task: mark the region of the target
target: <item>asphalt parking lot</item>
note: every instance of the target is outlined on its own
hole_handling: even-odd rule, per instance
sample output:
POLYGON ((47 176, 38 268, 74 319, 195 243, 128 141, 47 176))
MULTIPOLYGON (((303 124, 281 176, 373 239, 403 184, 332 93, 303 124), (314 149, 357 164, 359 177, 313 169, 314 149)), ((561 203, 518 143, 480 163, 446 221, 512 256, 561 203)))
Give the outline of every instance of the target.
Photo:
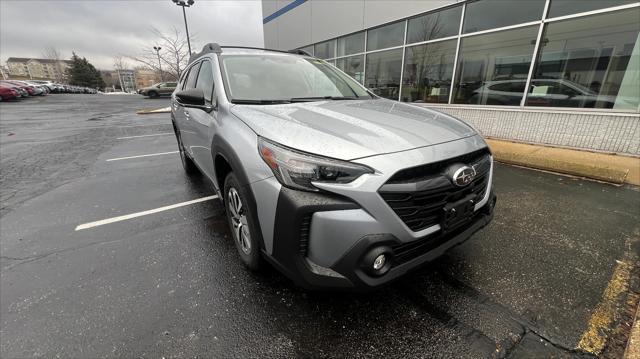
POLYGON ((498 164, 494 180, 498 203, 493 223, 464 244, 391 286, 366 294, 308 292, 297 288, 274 269, 252 275, 240 265, 219 201, 212 199, 110 223, 99 221, 212 196, 214 191, 204 179, 189 180, 182 170, 168 114, 136 115, 136 109, 168 107, 168 99, 151 100, 132 95, 52 95, 16 103, 0 103, 0 356, 4 358, 40 356, 49 357, 407 357, 479 358, 488 357, 590 357, 594 352, 604 357, 621 357, 628 332, 629 312, 638 300, 638 256, 640 245, 640 193, 636 188, 621 187, 498 164))

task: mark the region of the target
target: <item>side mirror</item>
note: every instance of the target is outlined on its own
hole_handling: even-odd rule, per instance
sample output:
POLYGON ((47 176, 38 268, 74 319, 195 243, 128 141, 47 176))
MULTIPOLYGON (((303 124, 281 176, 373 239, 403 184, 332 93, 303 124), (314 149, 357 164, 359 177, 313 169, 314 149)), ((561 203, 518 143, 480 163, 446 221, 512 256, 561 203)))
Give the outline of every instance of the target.
POLYGON ((214 107, 206 104, 204 96, 204 92, 200 89, 191 88, 193 89, 189 89, 177 92, 175 96, 178 102, 182 105, 186 107, 194 108, 198 108, 210 112, 214 107))

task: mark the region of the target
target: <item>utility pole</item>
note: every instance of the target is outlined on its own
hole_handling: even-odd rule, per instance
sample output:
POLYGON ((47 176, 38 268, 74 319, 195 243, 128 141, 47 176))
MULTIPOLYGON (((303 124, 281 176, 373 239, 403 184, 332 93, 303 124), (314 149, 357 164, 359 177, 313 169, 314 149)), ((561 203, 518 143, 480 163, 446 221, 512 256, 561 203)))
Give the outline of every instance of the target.
POLYGON ((159 52, 161 49, 162 48, 158 46, 154 46, 153 49, 156 51, 158 59, 160 75, 161 82, 165 81, 164 80, 162 71, 161 66, 161 62, 159 54, 159 52))
POLYGON ((195 0, 172 0, 175 4, 182 7, 183 15, 185 26, 186 33, 189 52, 189 56, 191 56, 192 52, 191 50, 190 39, 187 22, 186 15, 185 7, 189 7, 194 4, 195 0))

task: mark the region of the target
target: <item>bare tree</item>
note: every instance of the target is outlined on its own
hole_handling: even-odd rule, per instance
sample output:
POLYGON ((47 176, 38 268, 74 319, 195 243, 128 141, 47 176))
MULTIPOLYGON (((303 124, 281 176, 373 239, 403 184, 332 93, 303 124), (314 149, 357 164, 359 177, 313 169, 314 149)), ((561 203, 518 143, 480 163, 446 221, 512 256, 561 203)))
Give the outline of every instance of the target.
POLYGON ((144 46, 140 54, 136 56, 127 56, 131 59, 143 65, 156 71, 160 71, 160 67, 162 67, 162 71, 169 76, 164 77, 177 79, 180 75, 187 64, 190 56, 187 44, 187 38, 177 28, 173 27, 171 31, 165 33, 157 29, 152 27, 150 31, 156 38, 156 44, 144 46), (158 59, 158 54, 153 48, 153 46, 158 46, 162 48, 159 53, 160 61, 160 65, 158 59))
POLYGON ((129 65, 122 55, 117 55, 113 57, 113 64, 115 69, 118 70, 124 70, 128 68, 130 66, 129 65))
POLYGON ((53 65, 55 70, 54 77, 55 82, 62 83, 65 77, 65 69, 62 65, 60 52, 56 48, 49 46, 44 49, 43 54, 43 58, 54 61, 53 65))
POLYGON ((122 77, 121 73, 123 69, 124 70, 128 68, 128 64, 124 59, 122 55, 118 55, 114 56, 113 61, 114 69, 116 70, 118 78, 118 82, 120 86, 120 89, 124 91, 126 89, 125 88, 122 82, 122 77))
MULTIPOLYGON (((409 71, 405 71, 405 78, 403 84, 413 88, 412 93, 407 96, 403 94, 404 97, 412 101, 419 100, 421 101, 431 94, 433 88, 445 87, 444 91, 448 91, 449 84, 446 78, 447 61, 446 50, 442 48, 442 43, 433 43, 421 46, 411 47, 409 62, 414 65, 409 71)), ((415 41, 424 41, 439 38, 444 27, 439 14, 436 16, 427 16, 420 19, 419 27, 420 31, 417 32, 415 41)), ((446 92, 442 92, 441 96, 445 96, 446 92)), ((434 93, 440 93, 440 90, 434 93)))

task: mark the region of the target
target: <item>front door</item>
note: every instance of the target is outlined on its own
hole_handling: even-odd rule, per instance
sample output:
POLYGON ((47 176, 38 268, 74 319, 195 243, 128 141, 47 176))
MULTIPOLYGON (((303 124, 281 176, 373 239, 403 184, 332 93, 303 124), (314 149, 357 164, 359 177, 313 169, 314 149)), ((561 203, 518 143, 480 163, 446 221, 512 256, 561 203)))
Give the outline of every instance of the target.
MULTIPOLYGON (((213 137, 215 127, 214 125, 217 115, 217 109, 214 109, 209 112, 202 109, 192 108, 187 109, 193 130, 192 146, 194 158, 203 171, 212 179, 214 175, 213 161, 211 150, 211 140, 213 137)), ((206 106, 213 106, 214 92, 214 80, 212 63, 208 60, 204 60, 201 65, 195 88, 203 90, 206 106)))

